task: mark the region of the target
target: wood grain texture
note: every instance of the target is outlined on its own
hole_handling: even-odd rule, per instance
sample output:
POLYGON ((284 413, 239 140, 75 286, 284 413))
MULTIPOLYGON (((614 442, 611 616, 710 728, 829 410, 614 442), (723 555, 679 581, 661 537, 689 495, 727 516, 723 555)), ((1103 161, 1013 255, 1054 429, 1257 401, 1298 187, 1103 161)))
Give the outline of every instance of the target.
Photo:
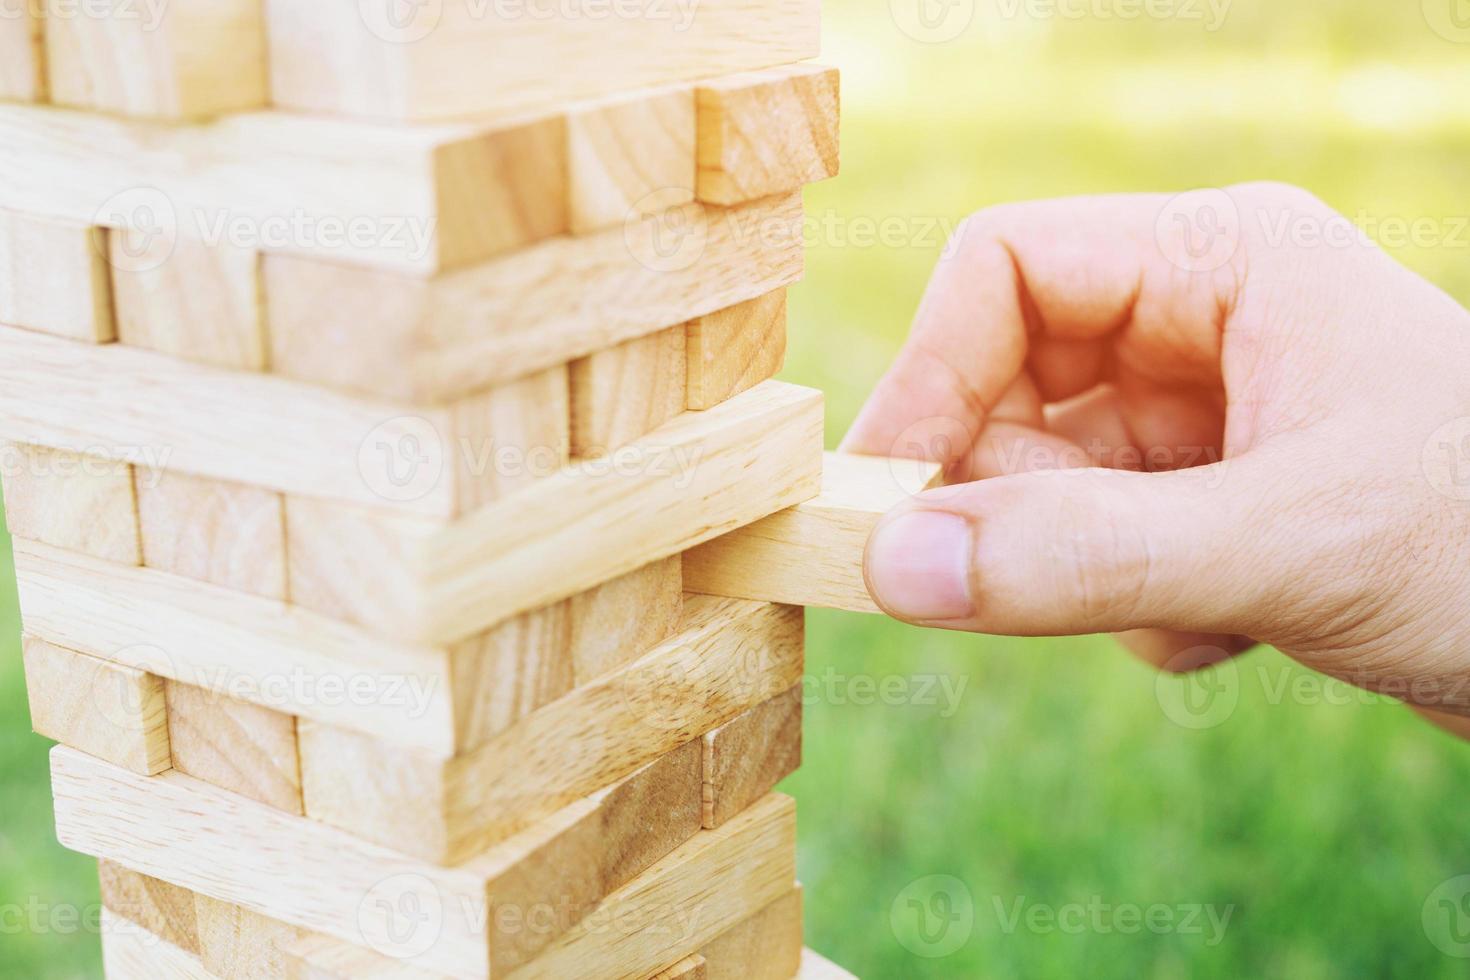
POLYGON ((186 889, 136 872, 107 860, 101 860, 98 864, 100 895, 106 909, 187 952, 197 955, 200 949, 198 920, 194 894, 186 889))
POLYGON ((239 370, 260 371, 268 367, 268 349, 258 253, 226 244, 207 244, 201 239, 141 235, 123 229, 109 234, 118 341, 195 362, 239 370))
POLYGON ((803 951, 803 898, 802 889, 798 887, 706 944, 701 951, 708 965, 708 980, 792 980, 800 970, 803 951))
POLYGON ((6 524, 11 535, 127 565, 138 565, 142 560, 133 468, 125 462, 101 459, 29 445, 0 443, 0 477, 3 481, 6 524))
POLYGON ((774 789, 777 784, 800 766, 802 747, 802 686, 797 686, 749 710, 737 718, 704 735, 702 741, 704 766, 703 789, 703 824, 708 830, 718 827, 774 789))
POLYGON ((456 750, 450 652, 443 648, 394 643, 298 608, 148 569, 128 568, 18 538, 13 541, 21 615, 27 631, 61 646, 269 707, 281 707, 284 699, 296 714, 447 756, 456 750))
POLYGON ((564 459, 568 426, 564 369, 555 369, 433 409, 358 398, 267 375, 222 370, 116 344, 92 346, 0 326, 0 437, 20 442, 176 470, 304 496, 356 502, 407 513, 451 517, 526 484, 554 467, 541 458, 542 447, 564 459))
POLYGON ((287 591, 285 513, 283 496, 269 490, 172 471, 139 472, 136 489, 144 566, 268 598, 285 600, 287 591))
POLYGON ((839 168, 839 74, 836 68, 805 64, 727 76, 702 82, 696 89, 698 116, 698 199, 712 203, 730 205, 789 190, 834 176, 839 168))
POLYGON ((688 408, 695 410, 708 409, 774 376, 784 365, 787 341, 787 291, 783 288, 756 298, 692 320, 687 325, 687 384, 688 408))
POLYGON ((105 343, 115 339, 106 232, 84 221, 42 217, 11 210, 0 210, 0 323, 36 330, 74 340, 105 343))
POLYGON ((44 55, 44 21, 36 4, 28 0, 17 5, 10 15, 0 19, 0 100, 22 102, 38 102, 46 99, 46 77, 44 55))
POLYGON ((682 960, 678 963, 655 975, 651 980, 707 980, 706 962, 703 957, 695 955, 682 960))
POLYGON ((430 971, 373 950, 318 933, 306 935, 286 949, 286 980, 451 980, 446 974, 430 971))
POLYGON ((683 327, 673 327, 602 350, 570 363, 572 456, 580 458, 604 456, 647 434, 684 411, 686 400, 686 335, 683 327))
POLYGON ((473 0, 453 0, 417 8, 406 21, 391 0, 365 0, 361 7, 304 0, 267 0, 272 90, 276 103, 289 108, 401 121, 435 119, 558 105, 577 99, 814 58, 820 47, 820 8, 814 0, 708 0, 691 8, 650 7, 638 14, 547 16, 548 8, 505 6, 489 12, 473 0), (578 71, 548 71, 547 65, 578 65, 578 71))
POLYGON ((788 688, 800 678, 803 659, 802 614, 798 608, 704 599, 689 604, 681 633, 617 672, 578 688, 477 748, 447 761, 403 749, 370 737, 303 723, 300 731, 308 815, 358 836, 441 862, 458 861, 514 834, 560 808, 619 779, 788 688))
POLYGON ((108 980, 214 980, 197 956, 121 917, 104 907, 101 912, 101 934, 103 971, 108 980))
POLYGON ((71 0, 47 0, 46 49, 51 100, 58 104, 103 112, 172 119, 190 119, 265 106, 268 100, 262 0, 213 0, 207 3, 173 3, 159 5, 125 2, 95 3, 82 10, 71 0))
POLYGON ((565 125, 555 114, 476 125, 385 127, 275 112, 231 113, 207 124, 185 125, 118 118, 35 105, 5 104, 0 105, 0 206, 120 228, 156 218, 164 234, 211 239, 221 236, 234 243, 423 275, 476 263, 566 231, 565 125))
POLYGON ((866 612, 878 612, 863 579, 863 557, 868 538, 881 516, 917 492, 935 484, 941 477, 939 464, 829 453, 825 455, 822 493, 816 498, 689 551, 685 556, 684 574, 688 591, 866 612))
POLYGON ((162 680, 141 670, 61 648, 34 637, 23 638, 25 678, 33 729, 39 734, 144 775, 153 775, 170 767, 170 748, 162 680))
POLYGON ((242 907, 202 895, 195 895, 200 937, 200 961, 207 974, 221 980, 266 980, 283 977, 287 969, 287 949, 303 935, 304 930, 242 907))
POLYGON ((676 633, 683 614, 682 560, 677 554, 651 563, 569 599, 570 645, 575 684, 580 685, 605 675, 640 657, 676 633))
POLYGON ((630 217, 687 204, 694 200, 696 139, 694 93, 690 86, 665 90, 641 91, 574 106, 567 110, 570 230, 576 235, 614 226, 621 227, 630 217))
POLYGON ((599 233, 554 238, 482 265, 429 280, 279 254, 264 257, 274 370, 287 376, 340 388, 424 403, 438 402, 520 377, 766 294, 798 281, 803 269, 801 197, 795 193, 727 210, 692 204, 599 233), (576 282, 577 289, 550 289, 548 282, 576 282))
POLYGON ((176 681, 166 681, 168 723, 173 769, 289 813, 303 813, 300 767, 297 750, 297 726, 295 717, 176 681))
POLYGON ((456 726, 456 744, 462 751, 477 747, 536 710, 569 693, 576 684, 574 662, 570 652, 571 634, 570 610, 565 602, 515 616, 478 636, 450 645, 451 682, 456 726))
MULTIPOLYGON (((536 490, 484 507, 449 524, 399 518, 370 508, 334 508, 327 549, 338 567, 348 569, 358 601, 352 611, 364 624, 389 634, 429 642, 450 642, 479 633, 518 613, 547 606, 815 495, 820 461, 822 415, 820 393, 770 381, 705 412, 684 414, 620 451, 616 466, 597 460, 575 463, 540 481, 536 490)), ((288 553, 296 554, 294 503, 288 500, 288 553)), ((310 598, 293 584, 293 596, 304 603, 310 598)))

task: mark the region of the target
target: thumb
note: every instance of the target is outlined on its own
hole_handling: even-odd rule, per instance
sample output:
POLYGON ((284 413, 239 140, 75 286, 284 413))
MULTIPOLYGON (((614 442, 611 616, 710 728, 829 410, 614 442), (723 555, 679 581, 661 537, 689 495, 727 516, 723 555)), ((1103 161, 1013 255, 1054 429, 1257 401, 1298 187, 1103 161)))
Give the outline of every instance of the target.
POLYGON ((868 587, 878 604, 894 617, 926 625, 1008 635, 1066 635, 1153 627, 1249 635, 1291 589, 1294 576, 1290 534, 1273 533, 1270 526, 1285 518, 1284 495, 1248 455, 1214 465, 1164 473, 1139 473, 1108 469, 1062 470, 1014 475, 925 492, 884 517, 868 541, 864 566, 868 587))

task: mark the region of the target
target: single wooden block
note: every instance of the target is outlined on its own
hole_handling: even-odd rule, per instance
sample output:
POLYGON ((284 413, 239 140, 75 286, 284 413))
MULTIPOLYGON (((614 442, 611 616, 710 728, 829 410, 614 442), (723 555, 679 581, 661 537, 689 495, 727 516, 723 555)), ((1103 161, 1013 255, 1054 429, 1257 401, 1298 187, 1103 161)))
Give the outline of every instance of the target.
POLYGON ((684 327, 675 327, 625 342, 576 361, 570 365, 572 455, 579 458, 604 456, 647 434, 684 411, 686 400, 686 337, 684 327))
POLYGON ((195 954, 153 934, 104 907, 101 911, 101 932, 103 971, 107 980, 215 980, 195 954))
POLYGON ((914 494, 935 484, 942 476, 939 464, 830 453, 825 455, 822 493, 816 498, 693 549, 685 555, 684 575, 688 591, 866 612, 878 612, 863 578, 863 557, 867 541, 882 515, 914 494))
POLYGON ((118 340, 125 344, 150 349, 179 358, 238 370, 261 371, 269 365, 258 254, 251 250, 189 238, 172 239, 165 235, 143 236, 124 230, 109 234, 118 340))
POLYGON ((104 908, 144 929, 149 933, 197 956, 200 949, 198 921, 194 894, 188 890, 139 873, 104 859, 98 863, 100 894, 104 908))
POLYGON ((798 281, 803 271, 801 195, 792 194, 727 210, 693 204, 597 234, 557 237, 473 268, 428 280, 282 254, 264 257, 273 371, 305 381, 423 403, 439 402, 509 381, 763 295, 798 281), (577 288, 546 288, 550 282, 575 283, 577 288))
POLYGON ((454 862, 507 838, 565 805, 619 779, 793 685, 800 679, 803 659, 802 613, 799 608, 740 602, 703 600, 689 603, 682 632, 618 672, 582 686, 475 749, 446 761, 369 737, 303 722, 300 745, 308 815, 361 837, 435 861, 454 862))
POLYGON ((421 276, 476 263, 567 231, 566 126, 557 113, 472 124, 392 128, 278 112, 230 114, 206 124, 188 125, 119 118, 22 104, 0 104, 0 208, 31 211, 114 228, 156 229, 170 238, 195 238, 392 269, 421 276))
POLYGON ((166 682, 168 723, 173 769, 289 813, 303 813, 301 773, 297 749, 297 724, 294 716, 240 701, 197 687, 171 680, 166 682))
POLYGON ((46 218, 0 209, 0 322, 75 340, 106 344, 115 339, 105 231, 88 224, 60 218, 46 218))
POLYGON ((406 19, 393 0, 366 0, 357 6, 297 0, 267 0, 272 94, 276 103, 289 108, 403 121, 450 118, 557 105, 581 98, 814 58, 820 47, 820 9, 815 0, 706 0, 695 7, 650 9, 636 14, 551 16, 530 6, 488 11, 473 0, 451 0, 415 9, 406 19), (548 65, 578 65, 578 71, 548 71, 548 65))
POLYGON ((857 980, 854 975, 832 963, 809 949, 803 950, 800 972, 797 975, 797 980, 857 980))
POLYGON ((269 490, 172 471, 150 471, 136 470, 138 508, 144 566, 273 599, 286 599, 285 511, 283 497, 269 490))
POLYGON ((33 728, 37 733, 147 776, 169 768, 170 750, 162 680, 143 671, 65 649, 33 637, 25 637, 23 644, 26 683, 33 728))
POLYGON ((792 980, 800 970, 803 951, 803 893, 799 885, 792 891, 705 945, 701 952, 708 964, 708 980, 792 980))
POLYGON ((839 169, 839 72, 835 68, 806 64, 722 77, 700 83, 696 91, 698 114, 698 198, 711 203, 730 205, 789 190, 834 176, 839 169))
POLYGON ((26 102, 44 101, 46 97, 46 85, 43 36, 44 22, 37 5, 29 0, 17 4, 0 19, 0 100, 26 102))
POLYGON ((569 427, 565 368, 557 368, 438 407, 414 407, 359 398, 263 374, 223 370, 117 344, 85 345, 0 326, 0 438, 158 467, 294 494, 368 504, 388 510, 450 518, 531 483, 565 458, 569 427))
POLYGON ((3 479, 6 524, 11 535, 125 564, 136 565, 142 561, 139 527, 132 468, 128 463, 20 444, 0 444, 0 475, 3 479))
POLYGON ((575 686, 601 677, 637 659, 676 633, 682 618, 683 608, 682 559, 674 555, 651 563, 567 600, 575 686))
MULTIPOLYGON (((347 507, 315 508, 308 541, 299 540, 296 502, 288 501, 288 549, 293 565, 293 599, 303 604, 315 604, 314 591, 300 587, 294 567, 306 548, 323 557, 346 585, 337 592, 358 597, 350 610, 359 622, 389 634, 426 642, 451 642, 483 631, 518 613, 547 606, 815 495, 823 419, 819 393, 769 381, 706 412, 684 414, 621 450, 614 461, 582 461, 541 480, 535 492, 512 496, 448 523, 401 518, 378 509, 347 507)), ((342 613, 341 605, 322 610, 334 616, 342 613)))
POLYGON ((518 615, 476 637, 453 644, 450 658, 452 694, 456 725, 456 743, 462 751, 478 746, 540 708, 569 693, 575 685, 574 665, 569 652, 570 636, 569 608, 565 602, 518 615))
MULTIPOLYGON (((721 892, 732 882, 742 882, 712 910, 701 903, 698 929, 717 935, 789 889, 794 878, 794 814, 788 801, 773 799, 716 832, 698 831, 698 752, 683 754, 680 778, 671 778, 673 760, 637 774, 639 789, 611 791, 520 837, 524 850, 512 853, 509 843, 453 868, 444 868, 361 842, 306 818, 292 816, 173 771, 148 780, 61 746, 51 753, 58 835, 64 846, 111 860, 210 898, 372 949, 423 970, 483 980, 491 977, 494 944, 527 924, 503 910, 501 895, 513 896, 541 923, 546 909, 581 906, 587 861, 632 877, 605 899, 593 899, 582 913, 619 912, 618 922, 632 922, 645 903, 630 904, 627 896, 650 896, 695 907, 697 876, 721 892), (666 830, 675 808, 692 838, 678 842, 666 830), (669 891, 670 877, 683 882, 681 890, 669 891)), ((584 917, 531 963, 539 963, 573 933, 607 932, 605 923, 589 930, 584 917)), ((685 952, 676 950, 647 966, 649 973, 685 952)))
POLYGON ((688 408, 696 410, 708 409, 774 376, 783 367, 787 341, 787 293, 783 287, 762 296, 692 320, 687 325, 687 378, 688 408))
POLYGON ((695 200, 695 106, 693 88, 679 87, 664 91, 636 92, 573 107, 567 111, 570 188, 570 229, 579 235, 611 226, 622 227, 630 218, 686 204, 695 200))
POLYGON ((800 767, 802 746, 802 686, 798 685, 703 736, 704 790, 703 825, 710 830, 720 826, 775 788, 776 784, 800 767))
POLYGON ((682 960, 678 963, 658 973, 652 980, 707 980, 708 975, 704 958, 696 955, 682 960))
POLYGON ((305 930, 239 906, 202 895, 195 895, 200 941, 200 962, 209 976, 223 980, 263 980, 285 976, 287 969, 287 949, 304 935, 305 930))
POLYGON ((48 0, 46 40, 50 96, 56 104, 118 114, 175 119, 190 119, 260 107, 268 103, 262 0, 212 0, 208 3, 151 4, 111 2, 81 12, 71 0, 48 0))

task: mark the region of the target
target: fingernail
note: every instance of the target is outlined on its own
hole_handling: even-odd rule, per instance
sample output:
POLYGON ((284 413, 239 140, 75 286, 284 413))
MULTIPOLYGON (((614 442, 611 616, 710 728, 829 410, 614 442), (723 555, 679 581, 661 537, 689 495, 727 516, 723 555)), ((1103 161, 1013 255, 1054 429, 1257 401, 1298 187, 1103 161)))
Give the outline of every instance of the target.
POLYGON ((969 588, 972 545, 971 525, 967 519, 950 512, 915 510, 881 522, 868 542, 865 563, 868 586, 878 603, 889 613, 906 620, 933 621, 964 619, 974 615, 974 604, 969 588))

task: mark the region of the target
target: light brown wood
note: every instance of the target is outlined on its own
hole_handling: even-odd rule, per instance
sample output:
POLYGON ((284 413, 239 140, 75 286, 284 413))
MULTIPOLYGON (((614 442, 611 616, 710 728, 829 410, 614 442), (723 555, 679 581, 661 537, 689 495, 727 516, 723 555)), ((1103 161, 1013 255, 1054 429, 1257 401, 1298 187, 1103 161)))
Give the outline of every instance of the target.
POLYGON ((579 458, 604 456, 647 434, 684 411, 686 400, 686 336, 683 327, 674 327, 622 343, 573 362, 570 366, 572 455, 579 458))
POLYGON ((380 267, 420 276, 473 264, 568 230, 564 121, 556 114, 473 125, 386 127, 275 112, 234 113, 205 124, 187 125, 118 118, 33 105, 0 104, 0 206, 118 228, 156 221, 162 233, 380 267))
POLYGON ((695 410, 708 409, 749 388, 774 376, 783 367, 787 340, 787 291, 783 288, 690 321, 687 325, 687 373, 688 407, 695 410))
POLYGON ((570 643, 575 685, 580 685, 601 677, 637 659, 677 632, 683 611, 682 559, 677 554, 651 563, 569 599, 570 643))
POLYGON ((805 64, 726 76, 700 83, 696 91, 699 119, 698 172, 698 198, 707 202, 729 205, 789 190, 834 176, 839 169, 839 75, 836 68, 805 64))
POLYGON ((363 503, 409 513, 451 517, 527 484, 554 466, 544 457, 565 458, 568 425, 565 368, 558 368, 436 408, 422 408, 359 398, 265 375, 218 369, 116 344, 85 345, 0 326, 0 438, 41 445, 301 495, 363 503))
POLYGON ((0 475, 3 479, 6 524, 11 535, 129 565, 138 565, 142 558, 133 469, 128 463, 27 445, 0 443, 0 475))
POLYGON ((151 934, 174 945, 187 952, 197 955, 200 949, 198 921, 194 894, 188 890, 131 870, 107 860, 100 860, 98 866, 101 900, 107 910, 139 926, 151 934))
POLYGON ((695 955, 684 959, 665 970, 660 971, 652 980, 707 980, 706 962, 703 957, 695 955))
POLYGON ((792 980, 800 970, 803 950, 803 895, 800 886, 706 944, 701 951, 708 965, 707 972, 708 980, 792 980))
POLYGON ((27 102, 45 101, 46 85, 44 55, 43 19, 37 5, 31 0, 26 0, 7 16, 0 19, 0 100, 27 102))
POLYGON ((693 88, 685 86, 666 90, 640 91, 571 107, 567 112, 570 187, 569 216, 571 232, 579 234, 623 224, 631 217, 687 204, 694 200, 695 162, 695 110, 693 88))
POLYGON ((103 969, 108 980, 215 980, 196 955, 150 933, 104 907, 101 911, 101 933, 103 969))
POLYGON ((37 733, 142 774, 153 775, 170 767, 170 748, 162 680, 143 671, 58 647, 34 637, 25 637, 23 647, 26 683, 33 728, 37 733))
POLYGON ((268 598, 287 598, 284 501, 280 494, 246 485, 170 471, 140 472, 136 487, 144 566, 268 598))
POLYGON ((453 862, 502 840, 561 807, 618 779, 798 682, 804 658, 801 609, 738 601, 702 599, 688 603, 682 632, 616 673, 582 686, 475 749, 449 760, 441 760, 369 737, 303 722, 300 743, 308 815, 354 834, 432 860, 453 862))
POLYGON ((689 551, 685 556, 684 573, 688 591, 865 612, 878 612, 863 579, 863 556, 868 538, 882 515, 914 494, 935 484, 942 477, 939 464, 829 453, 825 456, 822 493, 816 498, 689 551))
POLYGON ((276 103, 291 108, 403 121, 432 119, 557 105, 576 99, 814 58, 820 47, 820 9, 815 0, 707 0, 694 6, 649 5, 635 11, 580 8, 565 16, 546 16, 554 9, 512 4, 490 11, 473 0, 451 0, 415 8, 406 19, 391 0, 366 0, 360 5, 267 0, 272 91, 276 103), (552 65, 577 65, 577 71, 548 70, 552 65))
POLYGON ((287 951, 306 931, 253 911, 203 895, 195 895, 200 938, 200 962, 208 975, 223 980, 266 980, 283 977, 287 969, 287 951))
POLYGON ((593 235, 558 237, 476 267, 429 280, 278 254, 264 257, 274 370, 284 375, 326 385, 419 402, 437 402, 514 379, 743 302, 796 282, 803 272, 800 195, 787 195, 727 210, 693 204, 593 235), (552 283, 575 283, 577 288, 547 288, 552 283))
POLYGON ((303 813, 300 765, 298 761, 296 719, 290 715, 237 700, 195 686, 170 680, 166 682, 168 723, 173 769, 289 813, 303 813))
POLYGON ((702 736, 704 767, 703 790, 703 825, 708 829, 717 828, 775 788, 776 784, 800 767, 802 744, 802 687, 798 685, 702 736))
POLYGON ((10 210, 0 210, 0 322, 75 340, 104 343, 115 339, 105 231, 84 222, 38 216, 10 210))
POLYGON ((572 630, 568 605, 564 602, 516 616, 478 636, 451 645, 449 658, 456 730, 456 745, 462 750, 472 749, 507 729, 532 712, 570 692, 575 685, 574 662, 569 648, 572 630))
POLYGON ((287 948, 285 980, 450 980, 445 974, 426 970, 367 948, 321 934, 309 934, 287 948))
POLYGON ((123 230, 109 234, 118 337, 122 343, 220 367, 257 371, 267 368, 268 354, 258 253, 226 244, 206 245, 201 239, 146 236, 123 230))

